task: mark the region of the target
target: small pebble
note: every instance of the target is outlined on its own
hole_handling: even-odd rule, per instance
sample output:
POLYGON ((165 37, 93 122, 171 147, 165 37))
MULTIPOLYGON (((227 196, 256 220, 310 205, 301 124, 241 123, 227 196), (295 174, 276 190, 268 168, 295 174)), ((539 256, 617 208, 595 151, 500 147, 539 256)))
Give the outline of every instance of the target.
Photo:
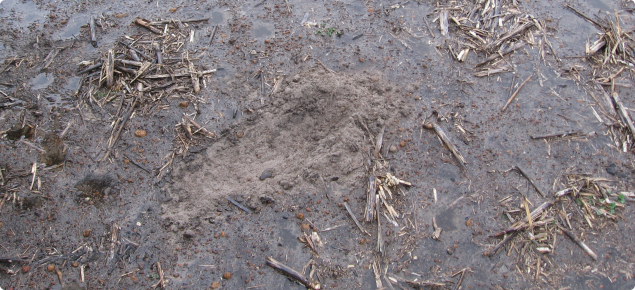
POLYGON ((309 224, 305 224, 307 223, 303 224, 302 223, 301 228, 303 230, 308 230, 310 228, 309 224))
POLYGON ((76 261, 72 263, 73 268, 74 267, 78 267, 79 266, 79 262, 76 261))
POLYGON ((182 103, 181 101, 178 105, 179 107, 186 108, 190 105, 189 104, 187 101, 183 101, 182 103))
POLYGON ((612 175, 616 175, 618 172, 619 171, 616 165, 617 164, 612 163, 605 169, 606 171, 606 172, 612 175))
POLYGON ((220 282, 216 281, 212 283, 210 287, 212 289, 218 289, 220 286, 220 282))
POLYGON ((389 149, 390 152, 393 153, 397 151, 397 147, 395 145, 391 145, 389 149))
POLYGON ((183 238, 186 239, 190 239, 194 238, 196 234, 193 230, 189 229, 187 231, 186 229, 184 233, 183 234, 183 238))
POLYGON ((237 132, 236 136, 238 137, 236 138, 240 138, 244 137, 244 132, 237 132))
POLYGON ((263 196, 259 198, 262 204, 271 204, 275 203, 275 200, 273 198, 265 196, 263 196))
POLYGON ((55 271, 55 266, 51 264, 46 266, 48 267, 46 268, 48 272, 52 272, 55 271))
POLYGON ((470 219, 468 219, 465 223, 468 227, 472 225, 473 221, 470 219))
POLYGON ((30 271, 31 267, 27 265, 21 267, 23 268, 21 269, 23 273, 28 273, 30 271))
POLYGON ((84 231, 83 232, 83 237, 89 237, 91 235, 91 231, 92 230, 88 229, 84 231))
POLYGON ((230 279, 231 279, 232 275, 230 272, 226 272, 223 274, 223 278, 227 280, 230 279))
POLYGON ((134 134, 137 137, 145 137, 147 134, 148 133, 144 130, 139 129, 135 131, 134 134))
POLYGON ((273 175, 272 171, 269 169, 265 170, 262 174, 261 173, 260 180, 264 180, 268 178, 271 178, 273 175))
POLYGON ((406 142, 405 141, 401 141, 399 145, 402 147, 405 147, 406 146, 406 142))
POLYGON ((304 214, 302 213, 298 213, 297 216, 298 219, 303 219, 304 218, 304 214))

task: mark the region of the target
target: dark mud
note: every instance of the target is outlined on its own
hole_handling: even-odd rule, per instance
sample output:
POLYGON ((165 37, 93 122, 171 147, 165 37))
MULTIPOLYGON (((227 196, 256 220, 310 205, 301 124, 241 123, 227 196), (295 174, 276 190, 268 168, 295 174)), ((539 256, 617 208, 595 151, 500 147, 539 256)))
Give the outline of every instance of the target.
MULTIPOLYGON (((382 268, 381 284, 389 289, 410 288, 403 280, 435 281, 454 289, 460 278, 452 275, 467 267, 461 289, 632 289, 635 285, 633 206, 628 200, 615 221, 597 215, 590 227, 573 199, 559 203, 556 210, 567 210, 576 232, 600 257, 595 261, 553 226, 547 234, 551 249, 538 276, 526 257, 538 257, 525 232, 491 259, 483 255, 501 240, 488 237, 511 225, 505 210, 514 219, 522 219, 523 194, 535 207, 566 186, 565 175, 576 173, 609 180, 610 191, 633 192, 634 153, 623 150, 624 132, 607 125, 595 97, 604 98, 592 79, 618 71, 617 63, 602 69, 585 57, 585 43, 601 31, 563 7, 565 1, 518 1, 520 9, 543 22, 558 59, 548 51, 543 62, 538 45, 529 45, 505 59, 514 71, 482 78, 472 76, 474 65, 485 57, 471 52, 464 63, 456 61, 440 33, 433 2, 341 1, 272 1, 144 2, 126 1, 119 3, 69 1, 65 2, 6 0, 0 3, 0 132, 1 207, 0 218, 0 259, 0 279, 1 289, 147 289, 160 283, 159 262, 167 289, 303 289, 266 265, 265 257, 272 257, 299 271, 308 266, 325 289, 378 289, 372 264, 382 268), (103 160, 120 101, 99 105, 84 96, 90 87, 77 72, 81 61, 97 61, 120 40, 151 33, 130 23, 138 16, 149 20, 211 18, 184 26, 183 31, 194 31, 194 42, 186 41, 181 50, 197 57, 196 65, 219 70, 206 78, 201 93, 164 96, 142 107, 130 118, 108 159, 103 160), (364 210, 369 169, 378 167, 414 184, 390 201, 400 215, 396 226, 380 216, 386 251, 383 256, 377 254, 376 223, 362 223, 372 236, 365 235, 355 226, 342 205, 345 200, 360 220, 364 210), (436 120, 467 159, 467 171, 462 171, 454 157, 431 130, 423 128, 422 121, 436 120), (217 137, 182 138, 182 114, 191 114, 217 137), (323 243, 315 256, 297 237, 317 231, 323 243), (522 80, 534 75, 503 114, 513 80, 522 80), (373 137, 384 130, 382 161, 373 158, 373 137), (547 196, 542 198, 513 167, 523 167, 547 196), (87 22, 91 15, 97 19, 97 47, 91 46, 87 22), (531 136, 576 131, 582 134, 534 141, 531 136), (433 240, 432 217, 443 230, 439 240, 433 240), (226 195, 253 211, 250 215, 226 200, 226 195), (56 59, 45 68, 44 59, 57 48, 56 59), (208 43, 215 24, 217 29, 212 45, 208 43), (143 138, 135 136, 136 129, 148 132, 143 138), (265 95, 258 71, 264 76, 265 95), (401 279, 397 286, 388 277, 401 279)), ((590 1, 573 4, 586 14, 603 17, 617 10, 625 30, 633 30, 632 1, 590 1)), ((632 65, 625 68, 615 88, 628 108, 634 108, 632 65)), ((107 89, 93 92, 96 100, 108 96, 107 89)))

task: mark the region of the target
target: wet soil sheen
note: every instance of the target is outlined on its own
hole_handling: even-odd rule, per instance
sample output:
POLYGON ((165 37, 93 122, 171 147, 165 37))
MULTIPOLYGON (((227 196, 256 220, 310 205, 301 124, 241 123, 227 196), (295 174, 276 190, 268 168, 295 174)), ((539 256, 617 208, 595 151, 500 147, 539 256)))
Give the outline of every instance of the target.
POLYGON ((619 96, 627 114, 633 116, 634 2, 618 0, 566 1, 453 1, 444 4, 431 1, 215 1, 94 1, 4 0, 0 2, 0 283, 1 289, 307 289, 305 285, 267 265, 267 258, 275 259, 328 289, 633 289, 635 282, 634 172, 633 135, 611 94, 619 96), (127 44, 148 55, 133 65, 115 61, 112 87, 106 78, 109 49, 115 59, 134 60, 127 44), (377 180, 378 215, 366 222, 369 180, 377 180), (588 54, 588 47, 601 37, 612 47, 609 27, 623 45, 588 54), (523 23, 532 25, 492 49, 495 41, 523 23), (486 58, 523 41, 523 47, 480 66, 486 58), (137 19, 167 22, 155 25, 155 33, 133 22, 137 19), (466 159, 463 164, 441 139, 446 139, 466 159), (530 223, 524 222, 531 211, 547 203, 530 223), (596 259, 565 233, 571 234, 594 252, 596 259), (601 22, 594 25, 564 5, 601 22), (387 176, 394 176, 405 183, 387 186, 387 176), (522 228, 503 235, 496 234, 520 223, 522 228), (90 20, 94 20, 96 42, 91 41, 90 20), (508 236, 513 235, 497 252, 492 250, 508 236), (488 26, 475 28, 477 18, 488 26), (151 69, 138 74, 145 62, 151 69))

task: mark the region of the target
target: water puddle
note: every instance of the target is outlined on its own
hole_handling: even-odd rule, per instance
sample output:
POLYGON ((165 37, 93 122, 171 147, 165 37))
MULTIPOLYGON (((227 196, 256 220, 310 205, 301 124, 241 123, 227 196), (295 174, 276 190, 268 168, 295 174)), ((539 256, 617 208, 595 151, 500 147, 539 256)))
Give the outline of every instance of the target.
POLYGON ((61 96, 63 95, 57 94, 49 94, 44 97, 48 102, 48 107, 53 108, 57 108, 64 107, 70 103, 61 96))
POLYGON ((586 3, 595 8, 605 11, 612 11, 615 9, 619 9, 619 7, 615 5, 616 3, 612 1, 594 0, 589 0, 591 1, 586 1, 586 3))
POLYGON ((81 79, 81 77, 70 77, 72 78, 68 78, 66 83, 64 86, 64 90, 71 92, 76 92, 79 87, 81 79))
POLYGON ((209 24, 213 25, 217 25, 221 24, 225 22, 225 13, 224 13, 220 11, 213 11, 209 14, 209 18, 211 19, 208 20, 209 24))
POLYGON ((40 73, 29 81, 29 85, 31 85, 31 89, 34 90, 44 89, 45 88, 52 84, 54 80, 54 78, 53 74, 45 73, 40 73))
POLYGON ((28 26, 33 23, 39 21, 43 20, 46 16, 46 12, 42 10, 38 9, 35 3, 30 1, 10 0, 5 0, 0 2, 0 17, 11 19, 15 19, 19 26, 28 26))
POLYGON ((256 40, 263 41, 267 39, 270 39, 275 37, 275 28, 273 24, 271 23, 258 22, 254 22, 253 29, 252 28, 253 35, 256 40))
POLYGON ((68 20, 67 24, 60 32, 56 34, 55 38, 59 40, 65 40, 79 35, 82 26, 86 25, 90 20, 90 15, 86 14, 76 14, 68 20))

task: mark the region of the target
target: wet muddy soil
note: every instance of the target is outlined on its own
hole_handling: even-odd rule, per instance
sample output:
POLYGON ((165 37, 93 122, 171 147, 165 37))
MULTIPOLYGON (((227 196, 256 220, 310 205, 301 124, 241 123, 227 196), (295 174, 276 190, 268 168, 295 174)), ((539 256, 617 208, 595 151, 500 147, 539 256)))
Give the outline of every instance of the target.
POLYGON ((633 289, 635 270, 633 210, 634 173, 633 136, 615 108, 610 94, 618 94, 628 114, 633 115, 633 12, 633 1, 452 1, 444 5, 429 1, 148 1, 113 2, 2 0, 0 6, 0 285, 1 289, 302 289, 303 285, 268 266, 265 259, 272 258, 319 282, 323 289, 633 289), (82 70, 106 60, 111 49, 117 59, 130 53, 124 42, 148 53, 154 75, 172 75, 158 80, 134 75, 117 66, 112 87, 105 86, 104 69, 82 70), (480 63, 494 52, 474 47, 473 41, 490 44, 523 21, 537 23, 511 40, 527 44, 484 67, 505 69, 479 78, 480 63), (377 216, 366 223, 369 177, 385 178, 389 174, 412 184, 395 186, 380 204, 377 216), (623 45, 619 54, 603 64, 607 49, 590 56, 586 51, 612 19, 618 19, 623 45), (466 37, 470 20, 459 15, 477 2, 480 8, 499 3, 501 23, 466 37), (504 239, 494 235, 522 220, 543 203, 554 203, 494 254, 491 250, 504 239), (466 160, 464 165, 450 150, 430 124, 435 123, 466 160), (138 17, 150 21, 167 20, 156 33, 133 23, 138 17), (187 65, 209 73, 175 78, 175 69, 187 65), (598 256, 594 259, 564 232, 571 232, 598 256), (564 6, 569 4, 587 16, 607 22, 591 23, 564 6), (166 61, 158 66, 153 44, 160 43, 166 61), (94 19, 96 43, 91 42, 90 21, 94 19), (443 29, 443 14, 449 17, 447 34, 443 29), (200 92, 194 88, 193 79, 199 80, 200 92), (351 214, 360 221, 361 230, 352 219, 351 214))

